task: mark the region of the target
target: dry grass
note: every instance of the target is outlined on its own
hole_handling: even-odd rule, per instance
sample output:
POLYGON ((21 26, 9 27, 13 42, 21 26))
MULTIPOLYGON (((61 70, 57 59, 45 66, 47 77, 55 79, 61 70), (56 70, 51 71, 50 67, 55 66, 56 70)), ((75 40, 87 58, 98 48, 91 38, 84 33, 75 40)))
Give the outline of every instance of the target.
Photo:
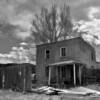
MULTIPOLYGON (((0 100, 100 100, 100 97, 92 97, 86 96, 88 97, 83 97, 75 95, 67 95, 69 94, 65 95, 55 96, 51 96, 43 94, 29 93, 31 94, 23 94, 18 92, 14 92, 10 90, 0 90, 0 100)), ((98 89, 97 85, 91 85, 93 86, 88 86, 88 87, 93 89, 97 88, 98 89)), ((100 85, 99 88, 100 90, 100 85)))

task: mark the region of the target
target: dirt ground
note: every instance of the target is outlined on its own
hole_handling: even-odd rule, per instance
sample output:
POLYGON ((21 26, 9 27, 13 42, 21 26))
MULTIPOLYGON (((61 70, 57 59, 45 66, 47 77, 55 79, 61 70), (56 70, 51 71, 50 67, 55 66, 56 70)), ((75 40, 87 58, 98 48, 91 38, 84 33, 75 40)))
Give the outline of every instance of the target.
MULTIPOLYGON (((17 92, 14 92, 10 90, 0 90, 0 100, 100 100, 100 96, 86 96, 72 95, 67 95, 69 94, 63 95, 58 95, 60 96, 54 95, 53 96, 42 94, 31 93, 25 94, 17 92)), ((97 90, 100 90, 100 86, 96 85, 90 85, 86 87, 97 90)))
POLYGON ((94 96, 90 97, 86 97, 76 96, 66 95, 54 96, 50 96, 43 94, 37 94, 33 93, 29 94, 24 94, 10 91, 4 90, 0 90, 0 100, 100 100, 100 97, 92 97, 94 96))

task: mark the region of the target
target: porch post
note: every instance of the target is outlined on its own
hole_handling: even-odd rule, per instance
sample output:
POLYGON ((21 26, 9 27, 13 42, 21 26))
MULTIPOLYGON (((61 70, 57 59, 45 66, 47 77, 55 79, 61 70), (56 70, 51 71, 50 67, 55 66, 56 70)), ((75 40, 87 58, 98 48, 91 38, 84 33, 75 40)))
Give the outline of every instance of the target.
POLYGON ((76 67, 74 63, 73 66, 73 73, 74 77, 73 75, 74 79, 74 85, 76 85, 76 67))
POLYGON ((24 69, 24 73, 22 74, 24 74, 23 83, 23 93, 25 93, 26 89, 26 67, 24 65, 23 71, 24 69))
POLYGON ((58 72, 59 76, 59 86, 62 87, 62 66, 60 66, 59 69, 59 74, 58 72))
POLYGON ((81 66, 79 66, 79 82, 81 86, 81 66))
POLYGON ((51 66, 49 66, 49 74, 48 81, 48 85, 50 85, 51 81, 51 66))
POLYGON ((58 66, 56 66, 56 79, 58 85, 58 66))
POLYGON ((4 85, 5 81, 5 74, 3 69, 2 74, 2 86, 4 89, 5 85, 5 83, 4 85))

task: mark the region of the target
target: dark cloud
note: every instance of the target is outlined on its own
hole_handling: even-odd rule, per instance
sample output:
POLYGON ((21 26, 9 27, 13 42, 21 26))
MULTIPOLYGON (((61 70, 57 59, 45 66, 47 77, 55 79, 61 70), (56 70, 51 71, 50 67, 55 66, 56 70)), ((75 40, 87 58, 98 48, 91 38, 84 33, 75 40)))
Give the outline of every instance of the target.
MULTIPOLYGON (((15 9, 16 14, 23 13, 23 11, 28 11, 32 13, 36 12, 40 10, 42 6, 46 6, 50 5, 50 0, 24 0, 26 1, 22 3, 18 2, 20 3, 17 3, 16 10, 15 9)), ((15 3, 16 3, 16 2, 15 1, 15 3)))
POLYGON ((0 24, 0 30, 3 35, 4 33, 7 34, 13 34, 14 32, 18 27, 19 26, 15 26, 8 23, 3 23, 5 24, 0 24))
POLYGON ((8 23, 0 23, 0 34, 9 35, 10 35, 10 36, 14 34, 16 30, 19 30, 20 32, 24 32, 24 28, 23 30, 19 25, 15 25, 8 23))
MULTIPOLYGON (((88 11, 90 7, 99 7, 100 5, 100 0, 87 0, 87 2, 79 4, 78 6, 72 6, 72 16, 76 18, 78 20, 90 20, 88 17, 88 11)), ((99 16, 98 14, 97 16, 99 16)))
MULTIPOLYGON (((25 38, 30 36, 28 35, 32 35, 29 32, 30 24, 32 23, 30 23, 32 18, 34 17, 33 14, 38 12, 39 10, 40 12, 41 7, 45 7, 49 8, 50 7, 52 3, 54 3, 61 7, 64 4, 69 4, 71 8, 71 12, 72 18, 78 19, 76 20, 78 21, 82 20, 86 21, 90 20, 88 16, 89 8, 92 7, 99 7, 100 3, 100 0, 0 0, 0 36, 1 39, 1 36, 5 36, 3 35, 1 35, 1 33, 4 34, 8 33, 7 38, 8 39, 9 36, 9 39, 11 39, 11 40, 8 45, 15 45, 11 43, 14 43, 12 42, 16 43, 14 41, 18 41, 15 38, 23 37, 25 38), (12 35, 8 36, 10 35, 9 34, 13 34, 12 35), (11 38, 13 35, 12 40, 11 38), (15 35, 16 34, 18 35, 15 35), (14 36, 14 39, 13 38, 14 36)), ((100 17, 99 13, 94 16, 99 19, 100 17)), ((6 41, 5 39, 6 42, 3 41, 3 40, 2 40, 5 44, 6 46, 7 39, 6 41)), ((20 41, 21 38, 18 40, 19 41, 20 41)), ((94 21, 93 25, 95 23, 94 21)), ((29 38, 28 40, 30 41, 29 38)), ((88 28, 88 25, 87 26, 88 28)), ((3 47, 4 49, 4 46, 3 47)))
MULTIPOLYGON (((19 31, 18 26, 25 28, 27 28, 29 26, 30 22, 30 18, 32 18, 33 14, 34 13, 38 13, 36 12, 40 11, 41 7, 44 6, 49 8, 49 6, 53 3, 57 4, 58 6, 62 6, 64 4, 69 4, 71 7, 71 12, 72 18, 74 18, 78 20, 89 20, 88 15, 88 8, 92 6, 98 6, 100 4, 100 0, 94 0, 96 1, 92 0, 4 0, 0 1, 0 21, 6 21, 4 22, 8 24, 2 25, 1 24, 2 28, 2 29, 0 28, 3 32, 4 33, 14 33, 14 32, 17 28, 19 31), (25 25, 26 23, 26 27, 25 25), (12 24, 9 24, 10 23, 12 24)), ((25 29, 27 33, 27 31, 30 28, 26 29, 25 29)), ((98 17, 99 17, 99 15, 95 15, 98 17)))
MULTIPOLYGON (((58 6, 61 6, 66 3, 66 4, 69 4, 71 6, 71 13, 72 13, 72 17, 77 18, 79 20, 82 19, 84 20, 87 19, 87 15, 86 14, 87 8, 93 4, 94 4, 94 0, 2 0, 2 1, 0 1, 0 12, 1 14, 0 14, 0 20, 6 20, 6 21, 10 21, 11 22, 14 23, 16 20, 24 20, 19 18, 19 16, 25 17, 26 16, 26 19, 27 19, 27 16, 28 14, 33 15, 33 13, 37 13, 38 11, 40 11, 41 8, 43 6, 44 7, 44 6, 49 8, 50 5, 54 2, 55 4, 57 4, 58 6), (24 13, 27 12, 26 15, 24 13)), ((98 0, 95 0, 95 1, 97 1, 95 2, 96 3, 95 5, 99 3, 98 0), (96 2, 98 2, 98 3, 96 3, 96 2)))
POLYGON ((2 0, 4 1, 0 1, 1 7, 2 9, 0 9, 0 13, 2 12, 1 16, 2 14, 2 16, 5 15, 5 19, 7 19, 6 16, 7 14, 8 20, 10 16, 11 17, 11 18, 19 15, 20 14, 24 13, 26 11, 31 13, 35 13, 39 11, 40 10, 42 6, 49 7, 53 2, 58 5, 61 6, 64 4, 69 4, 71 6, 72 16, 78 19, 87 19, 86 12, 88 7, 89 8, 91 6, 99 6, 100 2, 100 0, 2 0), (6 10, 6 14, 4 13, 6 10), (6 8, 3 7, 6 6, 6 8), (10 15, 9 14, 10 12, 10 15))
POLYGON ((99 6, 100 6, 100 0, 91 0, 85 5, 90 6, 96 6, 94 7, 99 6))
POLYGON ((10 23, 0 23, 0 37, 3 38, 8 38, 12 40, 16 39, 16 40, 20 41, 18 40, 23 41, 24 41, 28 39, 29 36, 30 38, 30 32, 26 32, 28 31, 19 25, 14 25, 10 23))

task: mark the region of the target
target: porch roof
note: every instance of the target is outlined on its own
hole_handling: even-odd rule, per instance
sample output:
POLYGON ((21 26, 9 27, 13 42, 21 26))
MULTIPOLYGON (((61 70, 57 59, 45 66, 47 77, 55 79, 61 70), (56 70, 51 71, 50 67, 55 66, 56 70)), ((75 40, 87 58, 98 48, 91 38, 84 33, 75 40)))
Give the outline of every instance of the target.
POLYGON ((60 65, 73 64, 82 64, 80 61, 70 60, 66 61, 65 61, 53 63, 48 66, 55 66, 60 65))

